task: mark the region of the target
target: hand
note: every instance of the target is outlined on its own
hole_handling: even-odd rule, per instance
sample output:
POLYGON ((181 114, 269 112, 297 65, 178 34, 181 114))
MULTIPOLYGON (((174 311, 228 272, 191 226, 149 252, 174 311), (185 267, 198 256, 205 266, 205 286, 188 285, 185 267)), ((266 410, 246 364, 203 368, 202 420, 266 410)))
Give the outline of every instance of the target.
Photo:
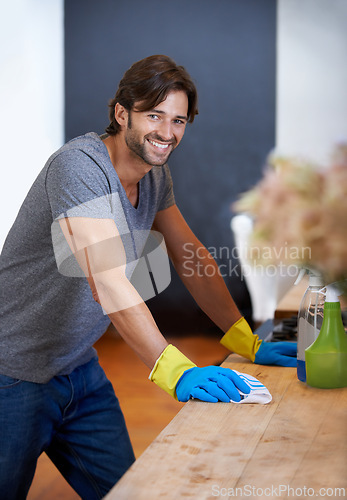
POLYGON ((237 389, 246 394, 250 393, 250 388, 233 370, 216 366, 209 366, 202 368, 195 367, 185 371, 176 384, 176 394, 179 401, 186 402, 191 398, 195 398, 203 401, 212 402, 231 402, 229 401, 239 402, 241 397, 237 389))
POLYGON ((232 351, 245 357, 258 364, 269 365, 276 365, 292 367, 297 367, 297 343, 291 342, 277 342, 271 343, 265 342, 259 339, 258 335, 253 334, 246 320, 242 317, 228 330, 221 340, 222 345, 223 345, 232 351))
POLYGON ((254 362, 258 364, 267 365, 276 365, 290 367, 297 367, 297 342, 266 342, 262 341, 256 353, 254 362))

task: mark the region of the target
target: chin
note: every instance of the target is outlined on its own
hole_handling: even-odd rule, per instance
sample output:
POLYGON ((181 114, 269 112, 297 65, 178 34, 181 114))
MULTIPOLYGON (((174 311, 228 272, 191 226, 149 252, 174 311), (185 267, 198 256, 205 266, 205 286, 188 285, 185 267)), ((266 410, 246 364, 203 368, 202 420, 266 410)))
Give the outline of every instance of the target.
POLYGON ((168 158, 169 157, 167 157, 162 160, 157 159, 153 158, 142 158, 145 162, 147 164, 151 166, 157 166, 161 167, 167 164, 168 158))
POLYGON ((163 162, 157 162, 152 164, 152 166, 161 167, 165 166, 167 163, 167 159, 163 162))

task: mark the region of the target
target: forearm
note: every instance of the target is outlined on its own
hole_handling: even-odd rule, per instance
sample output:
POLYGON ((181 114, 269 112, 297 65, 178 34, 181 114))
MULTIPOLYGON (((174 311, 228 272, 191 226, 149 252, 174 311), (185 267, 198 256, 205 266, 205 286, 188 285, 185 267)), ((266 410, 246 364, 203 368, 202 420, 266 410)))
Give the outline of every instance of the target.
POLYGON ((146 304, 142 302, 142 304, 138 304, 128 309, 108 314, 111 321, 119 333, 125 341, 148 367, 152 369, 157 359, 167 346, 167 342, 159 330, 146 304))
POLYGON ((169 256, 177 272, 199 306, 212 320, 218 326, 225 332, 238 320, 241 316, 226 286, 215 261, 204 245, 198 240, 184 219, 177 206, 175 205, 157 213, 153 228, 164 236, 169 256))
POLYGON ((233 324, 241 318, 241 314, 236 305, 222 277, 216 262, 205 247, 199 246, 189 252, 189 258, 185 257, 182 261, 174 263, 175 268, 184 284, 200 307, 222 331, 226 332, 230 327, 233 324))
POLYGON ((157 359, 168 344, 158 328, 150 311, 136 290, 119 269, 109 271, 106 273, 94 275, 92 280, 89 281, 93 294, 94 299, 101 305, 120 335, 146 365, 151 369, 157 359))

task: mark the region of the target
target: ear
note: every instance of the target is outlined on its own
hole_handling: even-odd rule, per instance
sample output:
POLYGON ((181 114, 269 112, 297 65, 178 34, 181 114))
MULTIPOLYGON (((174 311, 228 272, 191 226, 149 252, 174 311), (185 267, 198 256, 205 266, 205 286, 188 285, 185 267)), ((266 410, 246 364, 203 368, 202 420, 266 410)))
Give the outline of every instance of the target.
POLYGON ((119 125, 123 128, 127 126, 128 118, 128 111, 122 105, 117 102, 115 106, 115 118, 119 125))

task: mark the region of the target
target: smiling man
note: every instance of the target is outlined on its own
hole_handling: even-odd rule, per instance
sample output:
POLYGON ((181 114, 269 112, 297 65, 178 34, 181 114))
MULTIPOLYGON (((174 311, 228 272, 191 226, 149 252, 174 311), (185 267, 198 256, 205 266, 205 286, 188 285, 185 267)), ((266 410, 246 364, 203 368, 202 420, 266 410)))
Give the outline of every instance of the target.
POLYGON ((92 132, 70 141, 51 156, 30 190, 5 242, 0 262, 0 490, 2 500, 25 498, 33 477, 38 456, 45 451, 80 497, 90 500, 103 497, 135 460, 122 413, 112 387, 99 364, 93 346, 112 322, 120 334, 148 367, 151 380, 181 402, 193 398, 211 402, 241 401, 240 393, 249 393, 249 388, 234 371, 214 366, 199 368, 163 337, 143 299, 151 285, 146 250, 149 234, 153 232, 164 238, 170 259, 185 285, 199 305, 223 332, 222 344, 255 362, 295 366, 296 347, 288 343, 263 344, 252 332, 237 308, 211 256, 188 226, 175 203, 172 182, 167 162, 171 153, 181 142, 187 123, 192 123, 197 113, 197 93, 194 83, 185 69, 166 56, 151 56, 134 64, 125 74, 110 105, 110 123, 102 137, 92 132), (199 265, 199 273, 185 273, 186 244, 199 265), (200 272, 207 262, 209 273, 200 272), (216 272, 211 277, 211 265, 215 266, 216 272))
MULTIPOLYGON (((167 162, 170 155, 180 142, 183 136, 188 118, 186 112, 188 105, 188 99, 185 91, 172 91, 167 96, 164 101, 156 105, 155 109, 145 112, 141 112, 137 108, 127 113, 127 118, 126 131, 124 135, 124 140, 127 147, 131 151, 150 166, 162 166, 167 162), (142 136, 148 129, 148 133, 142 136)), ((115 109, 115 115, 120 122, 125 109, 116 102, 115 109)), ((122 147, 120 141, 115 141, 116 147, 122 147)), ((108 138, 104 141, 107 145, 108 138)))

